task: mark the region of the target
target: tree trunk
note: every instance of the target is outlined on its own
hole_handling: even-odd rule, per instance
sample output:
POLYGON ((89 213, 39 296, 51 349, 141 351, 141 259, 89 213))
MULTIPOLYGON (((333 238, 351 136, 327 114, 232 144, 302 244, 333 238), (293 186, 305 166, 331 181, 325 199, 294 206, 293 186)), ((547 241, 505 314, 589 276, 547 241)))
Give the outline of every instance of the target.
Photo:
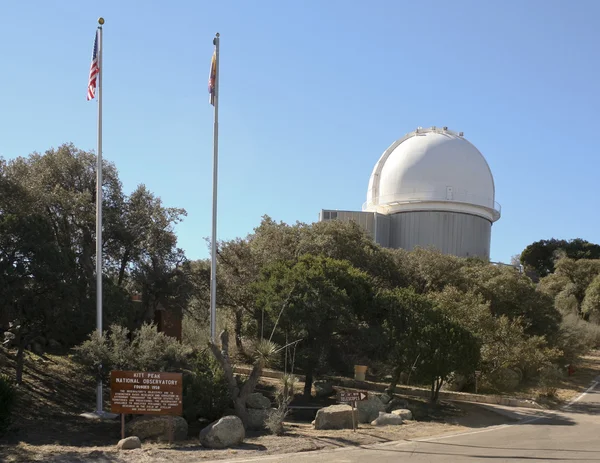
POLYGON ((393 372, 392 379, 390 385, 386 390, 386 392, 389 396, 393 395, 397 384, 398 384, 402 370, 402 368, 400 367, 396 367, 393 372))
POLYGON ((25 340, 23 336, 19 334, 18 337, 18 349, 16 357, 16 385, 22 385, 22 380, 24 364, 24 356, 25 340))
POLYGON ((228 358, 223 356, 218 346, 211 342, 209 345, 211 351, 223 370, 228 383, 230 395, 232 399, 237 416, 241 419, 246 428, 249 418, 246 406, 246 401, 248 397, 254 390, 259 380, 264 368, 264 363, 258 359, 255 363, 253 369, 246 382, 240 391, 235 378, 230 364, 228 358))
POLYGON ((439 392, 443 384, 443 379, 441 378, 437 378, 433 380, 432 385, 432 394, 431 401, 434 405, 438 402, 439 396, 439 392))
POLYGON ((309 364, 305 375, 304 398, 309 399, 311 398, 312 391, 313 375, 313 365, 312 361, 309 360, 309 364))
POLYGON ((126 250, 123 257, 121 261, 118 278, 117 287, 121 287, 124 278, 126 266, 129 261, 129 250, 126 250))
POLYGON ((237 347, 239 353, 244 353, 244 350, 242 342, 242 333, 243 311, 241 310, 235 310, 235 325, 234 329, 235 337, 236 349, 237 347))

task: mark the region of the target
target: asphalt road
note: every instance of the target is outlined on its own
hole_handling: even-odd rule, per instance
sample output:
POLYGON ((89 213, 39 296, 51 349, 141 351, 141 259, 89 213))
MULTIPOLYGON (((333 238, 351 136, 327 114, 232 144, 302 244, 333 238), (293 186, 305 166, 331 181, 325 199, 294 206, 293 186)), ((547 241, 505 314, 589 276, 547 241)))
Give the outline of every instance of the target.
POLYGON ((338 449, 331 451, 313 452, 234 460, 229 461, 237 463, 256 461, 264 462, 307 463, 325 462, 330 463, 357 463, 374 462, 379 463, 404 462, 419 463, 506 462, 600 462, 600 385, 596 382, 590 388, 586 394, 570 406, 560 411, 522 414, 519 422, 459 434, 346 449, 338 449))

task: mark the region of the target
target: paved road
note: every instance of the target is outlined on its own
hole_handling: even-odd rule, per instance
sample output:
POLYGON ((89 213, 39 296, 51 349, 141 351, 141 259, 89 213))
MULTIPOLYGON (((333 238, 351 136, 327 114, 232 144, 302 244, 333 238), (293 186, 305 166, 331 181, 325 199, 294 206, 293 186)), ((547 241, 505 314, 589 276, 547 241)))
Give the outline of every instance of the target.
POLYGON ((525 416, 522 420, 513 424, 505 425, 454 435, 399 442, 352 449, 342 449, 326 452, 311 452, 307 453, 235 460, 230 461, 238 463, 251 461, 309 463, 323 462, 332 463, 359 463, 371 462, 382 463, 401 462, 420 463, 501 462, 557 462, 600 462, 600 384, 595 383, 580 400, 560 412, 542 412, 532 417, 525 416))

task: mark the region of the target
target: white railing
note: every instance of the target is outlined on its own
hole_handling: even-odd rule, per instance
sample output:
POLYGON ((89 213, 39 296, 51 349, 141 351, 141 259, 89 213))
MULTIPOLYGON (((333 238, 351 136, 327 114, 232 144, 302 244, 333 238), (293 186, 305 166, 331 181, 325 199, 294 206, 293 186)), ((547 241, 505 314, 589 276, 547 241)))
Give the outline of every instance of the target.
POLYGON ((425 190, 417 191, 413 189, 403 189, 392 195, 379 196, 376 203, 371 200, 363 203, 362 209, 363 211, 372 206, 389 206, 419 202, 440 202, 461 203, 479 206, 496 211, 500 216, 501 212, 501 205, 492 199, 479 196, 472 194, 465 190, 455 189, 451 192, 444 190, 425 190))

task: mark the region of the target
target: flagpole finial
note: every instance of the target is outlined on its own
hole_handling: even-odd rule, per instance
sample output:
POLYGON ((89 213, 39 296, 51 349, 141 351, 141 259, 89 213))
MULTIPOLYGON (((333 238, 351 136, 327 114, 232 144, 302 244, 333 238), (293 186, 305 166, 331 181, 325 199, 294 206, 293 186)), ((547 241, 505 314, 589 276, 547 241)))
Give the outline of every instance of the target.
POLYGON ((217 39, 218 38, 220 37, 220 33, 217 32, 216 35, 217 39))
POLYGON ((98 19, 98 23, 102 26, 103 25, 105 21, 103 17, 99 17, 98 19))

